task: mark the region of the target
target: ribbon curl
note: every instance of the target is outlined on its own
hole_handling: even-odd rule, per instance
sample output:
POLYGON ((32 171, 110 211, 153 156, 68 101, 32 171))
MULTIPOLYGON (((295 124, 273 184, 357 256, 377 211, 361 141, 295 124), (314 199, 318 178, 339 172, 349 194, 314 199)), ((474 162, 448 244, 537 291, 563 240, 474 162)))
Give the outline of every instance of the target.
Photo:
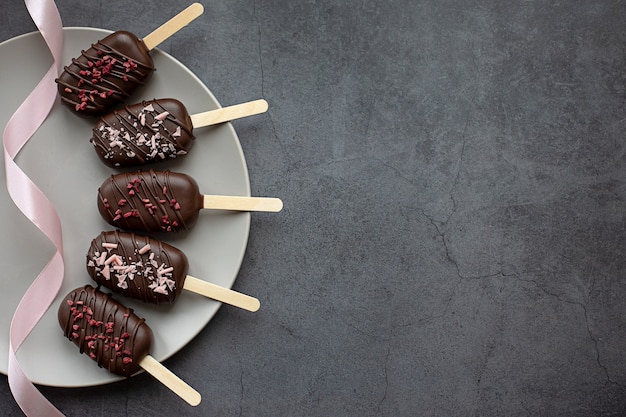
POLYGON ((29 220, 38 227, 55 246, 56 250, 52 257, 25 293, 18 305, 11 321, 8 364, 8 379, 10 388, 17 403, 27 416, 64 416, 61 412, 42 395, 24 373, 16 356, 17 351, 53 302, 63 283, 64 273, 62 230, 60 219, 54 206, 45 195, 15 163, 14 158, 46 119, 56 99, 57 91, 55 82, 61 67, 63 39, 63 31, 61 19, 54 0, 24 0, 28 11, 51 52, 54 62, 39 83, 11 117, 5 128, 3 136, 3 145, 7 191, 16 205, 29 220))

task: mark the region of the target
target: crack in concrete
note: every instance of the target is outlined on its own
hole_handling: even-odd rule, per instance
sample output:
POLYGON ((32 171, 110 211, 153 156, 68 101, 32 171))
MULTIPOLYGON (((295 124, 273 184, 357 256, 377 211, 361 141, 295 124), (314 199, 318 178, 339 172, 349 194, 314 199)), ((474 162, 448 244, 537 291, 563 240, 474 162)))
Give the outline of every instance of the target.
POLYGON ((383 415, 382 408, 383 403, 386 401, 389 386, 388 371, 388 367, 390 355, 391 350, 389 344, 387 347, 387 351, 383 368, 383 372, 385 385, 384 386, 383 395, 381 399, 377 405, 377 414, 383 415))
POLYGON ((622 388, 626 388, 625 386, 616 381, 612 380, 607 366, 602 363, 601 358, 600 351, 597 340, 594 336, 591 330, 589 323, 589 319, 587 309, 585 305, 581 303, 573 302, 582 308, 585 320, 586 329, 588 334, 590 338, 593 343, 596 354, 596 361, 598 365, 604 372, 609 383, 618 386, 622 388))
POLYGON ((621 388, 626 388, 626 386, 612 379, 608 367, 602 363, 600 351, 596 337, 594 336, 590 326, 587 308, 584 303, 577 301, 564 299, 556 293, 549 291, 538 283, 536 280, 526 279, 521 278, 516 274, 511 276, 520 281, 531 283, 547 295, 556 299, 560 302, 574 305, 579 307, 582 309, 585 322, 585 328, 590 339, 593 344, 596 356, 596 361, 598 365, 602 370, 606 376, 607 382, 621 388))
MULTIPOLYGON (((259 17, 258 2, 253 2, 253 13, 257 26, 258 44, 258 53, 259 67, 261 79, 261 97, 265 99, 265 71, 262 50, 262 39, 263 41, 261 21, 259 17)), ((279 147, 285 155, 290 166, 292 165, 289 155, 277 132, 277 129, 272 115, 271 108, 266 113, 269 119, 271 126, 273 135, 279 145, 279 147)))
POLYGON ((241 417, 243 414, 243 404, 242 406, 244 395, 244 374, 243 369, 240 374, 240 396, 238 406, 239 404, 239 414, 237 414, 241 417))
POLYGON ((457 208, 457 202, 454 197, 454 193, 456 189, 461 175, 461 171, 463 164, 467 139, 466 135, 469 122, 469 120, 466 120, 461 137, 461 149, 460 154, 458 159, 457 168, 454 180, 449 191, 449 197, 452 202, 452 208, 447 218, 443 223, 446 226, 450 219, 455 213, 457 208))
MULTIPOLYGON (((547 295, 556 299, 562 303, 567 303, 575 305, 582 309, 585 321, 585 328, 590 339, 593 344, 595 352, 597 364, 606 376, 607 382, 621 388, 626 388, 626 386, 612 379, 608 367, 603 363, 598 342, 591 329, 586 305, 581 302, 563 299, 559 294, 551 292, 542 286, 535 280, 530 280, 522 279, 519 273, 515 274, 506 274, 500 270, 494 273, 483 275, 471 276, 465 275, 461 272, 461 268, 458 261, 452 256, 449 245, 446 228, 450 220, 456 212, 457 208, 457 202, 454 195, 460 179, 466 145, 466 133, 468 124, 467 120, 462 135, 462 144, 455 177, 449 191, 449 197, 452 202, 452 207, 449 214, 444 221, 438 222, 423 209, 419 209, 422 216, 428 220, 431 225, 436 229, 437 237, 441 239, 441 243, 447 260, 455 269, 458 280, 452 292, 448 298, 441 313, 430 319, 439 319, 446 315, 457 288, 463 280, 478 280, 499 277, 511 277, 518 280, 531 283, 547 295)), ((414 186, 417 186, 412 179, 407 177, 396 168, 385 163, 384 165, 395 171, 398 176, 414 186)), ((595 284, 595 279, 592 283, 592 289, 595 284)), ((624 97, 626 102, 626 93, 624 97)), ((626 104, 624 107, 626 112, 626 104)))
POLYGON ((264 69, 262 53, 262 33, 258 10, 257 5, 258 7, 258 2, 254 2, 253 7, 253 12, 257 26, 258 44, 259 63, 261 76, 261 96, 264 97, 264 85, 265 81, 264 76, 264 69))

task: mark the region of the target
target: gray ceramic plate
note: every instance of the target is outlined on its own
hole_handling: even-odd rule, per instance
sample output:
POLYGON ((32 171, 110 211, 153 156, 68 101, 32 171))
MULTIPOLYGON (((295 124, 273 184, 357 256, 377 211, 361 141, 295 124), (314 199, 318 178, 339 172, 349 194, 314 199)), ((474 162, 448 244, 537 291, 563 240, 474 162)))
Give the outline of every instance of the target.
MULTIPOLYGON (((120 379, 100 368, 63 336, 55 317, 61 297, 73 289, 91 282, 85 268, 85 257, 90 241, 102 231, 113 229, 100 218, 96 206, 96 189, 114 171, 100 163, 89 141, 93 121, 80 118, 57 102, 45 123, 18 155, 17 162, 55 205, 61 218, 64 237, 66 272, 64 285, 56 301, 18 352, 18 358, 29 378, 42 385, 71 387, 97 385, 120 379)), ((0 370, 6 375, 9 339, 9 321, 22 295, 53 254, 53 245, 15 207, 6 190, 3 161, 0 160, 0 217, 3 221, 3 230, 0 236, 0 263, 2 267, 0 301, 0 370)), ((193 231, 162 239, 184 251, 189 258, 191 275, 230 288, 239 270, 248 238, 250 219, 249 213, 213 212, 204 209, 193 231)), ((249 179, 242 149, 232 125, 226 124, 217 127, 195 129, 196 143, 185 158, 155 167, 187 173, 195 178, 203 194, 250 195, 249 179)), ((153 357, 162 361, 183 347, 203 329, 219 308, 219 303, 185 291, 173 306, 152 306, 120 299, 146 319, 154 332, 153 357)), ((28 33, 0 44, 0 127, 4 127, 9 118, 51 65, 51 57, 39 33, 28 33)), ((152 54, 157 70, 147 86, 132 97, 129 102, 155 98, 172 97, 181 100, 192 114, 221 107, 216 99, 203 83, 176 59, 157 49, 152 54)), ((65 28, 64 64, 110 32, 93 28, 65 28)))

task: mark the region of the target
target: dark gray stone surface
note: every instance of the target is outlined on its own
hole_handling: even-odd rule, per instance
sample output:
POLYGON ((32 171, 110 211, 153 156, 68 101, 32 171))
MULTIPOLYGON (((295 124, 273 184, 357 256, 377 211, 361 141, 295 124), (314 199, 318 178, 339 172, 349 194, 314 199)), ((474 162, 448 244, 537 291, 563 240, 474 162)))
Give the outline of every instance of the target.
MULTIPOLYGON (((519 1, 474 0, 308 1, 205 1, 204 24, 194 24, 161 46, 196 73, 224 104, 264 96, 271 106, 264 118, 235 123, 248 162, 253 195, 277 195, 286 202, 281 215, 253 215, 249 245, 235 289, 258 296, 263 306, 255 315, 223 307, 204 331, 165 364, 204 394, 199 408, 187 407, 148 375, 97 388, 71 389, 41 388, 45 395, 67 415, 162 416, 626 416, 626 4, 619 1, 519 1)), ((57 1, 65 25, 126 29, 143 35, 188 4, 180 1, 57 1)), ((0 41, 35 29, 21 0, 7 0, 0 9, 0 41)), ((0 387, 0 415, 20 416, 3 375, 0 387)))

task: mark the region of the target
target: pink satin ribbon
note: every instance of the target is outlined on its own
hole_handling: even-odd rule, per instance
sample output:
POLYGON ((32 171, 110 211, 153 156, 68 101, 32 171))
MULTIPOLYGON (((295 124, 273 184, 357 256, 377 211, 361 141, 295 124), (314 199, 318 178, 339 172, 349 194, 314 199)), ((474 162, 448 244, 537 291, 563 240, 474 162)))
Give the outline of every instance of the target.
POLYGON ((6 125, 3 136, 4 157, 7 189, 14 202, 27 218, 37 226, 55 246, 56 251, 45 267, 35 279, 22 298, 12 318, 10 330, 10 345, 8 363, 8 380, 13 396, 24 413, 28 416, 64 416, 61 412, 42 395, 24 373, 16 356, 16 352, 52 304, 62 285, 64 274, 62 231, 61 223, 55 208, 46 196, 15 163, 14 158, 46 119, 56 99, 57 90, 55 81, 61 67, 63 36, 62 22, 54 0, 25 0, 26 7, 51 52, 54 62, 43 78, 17 110, 6 125))

